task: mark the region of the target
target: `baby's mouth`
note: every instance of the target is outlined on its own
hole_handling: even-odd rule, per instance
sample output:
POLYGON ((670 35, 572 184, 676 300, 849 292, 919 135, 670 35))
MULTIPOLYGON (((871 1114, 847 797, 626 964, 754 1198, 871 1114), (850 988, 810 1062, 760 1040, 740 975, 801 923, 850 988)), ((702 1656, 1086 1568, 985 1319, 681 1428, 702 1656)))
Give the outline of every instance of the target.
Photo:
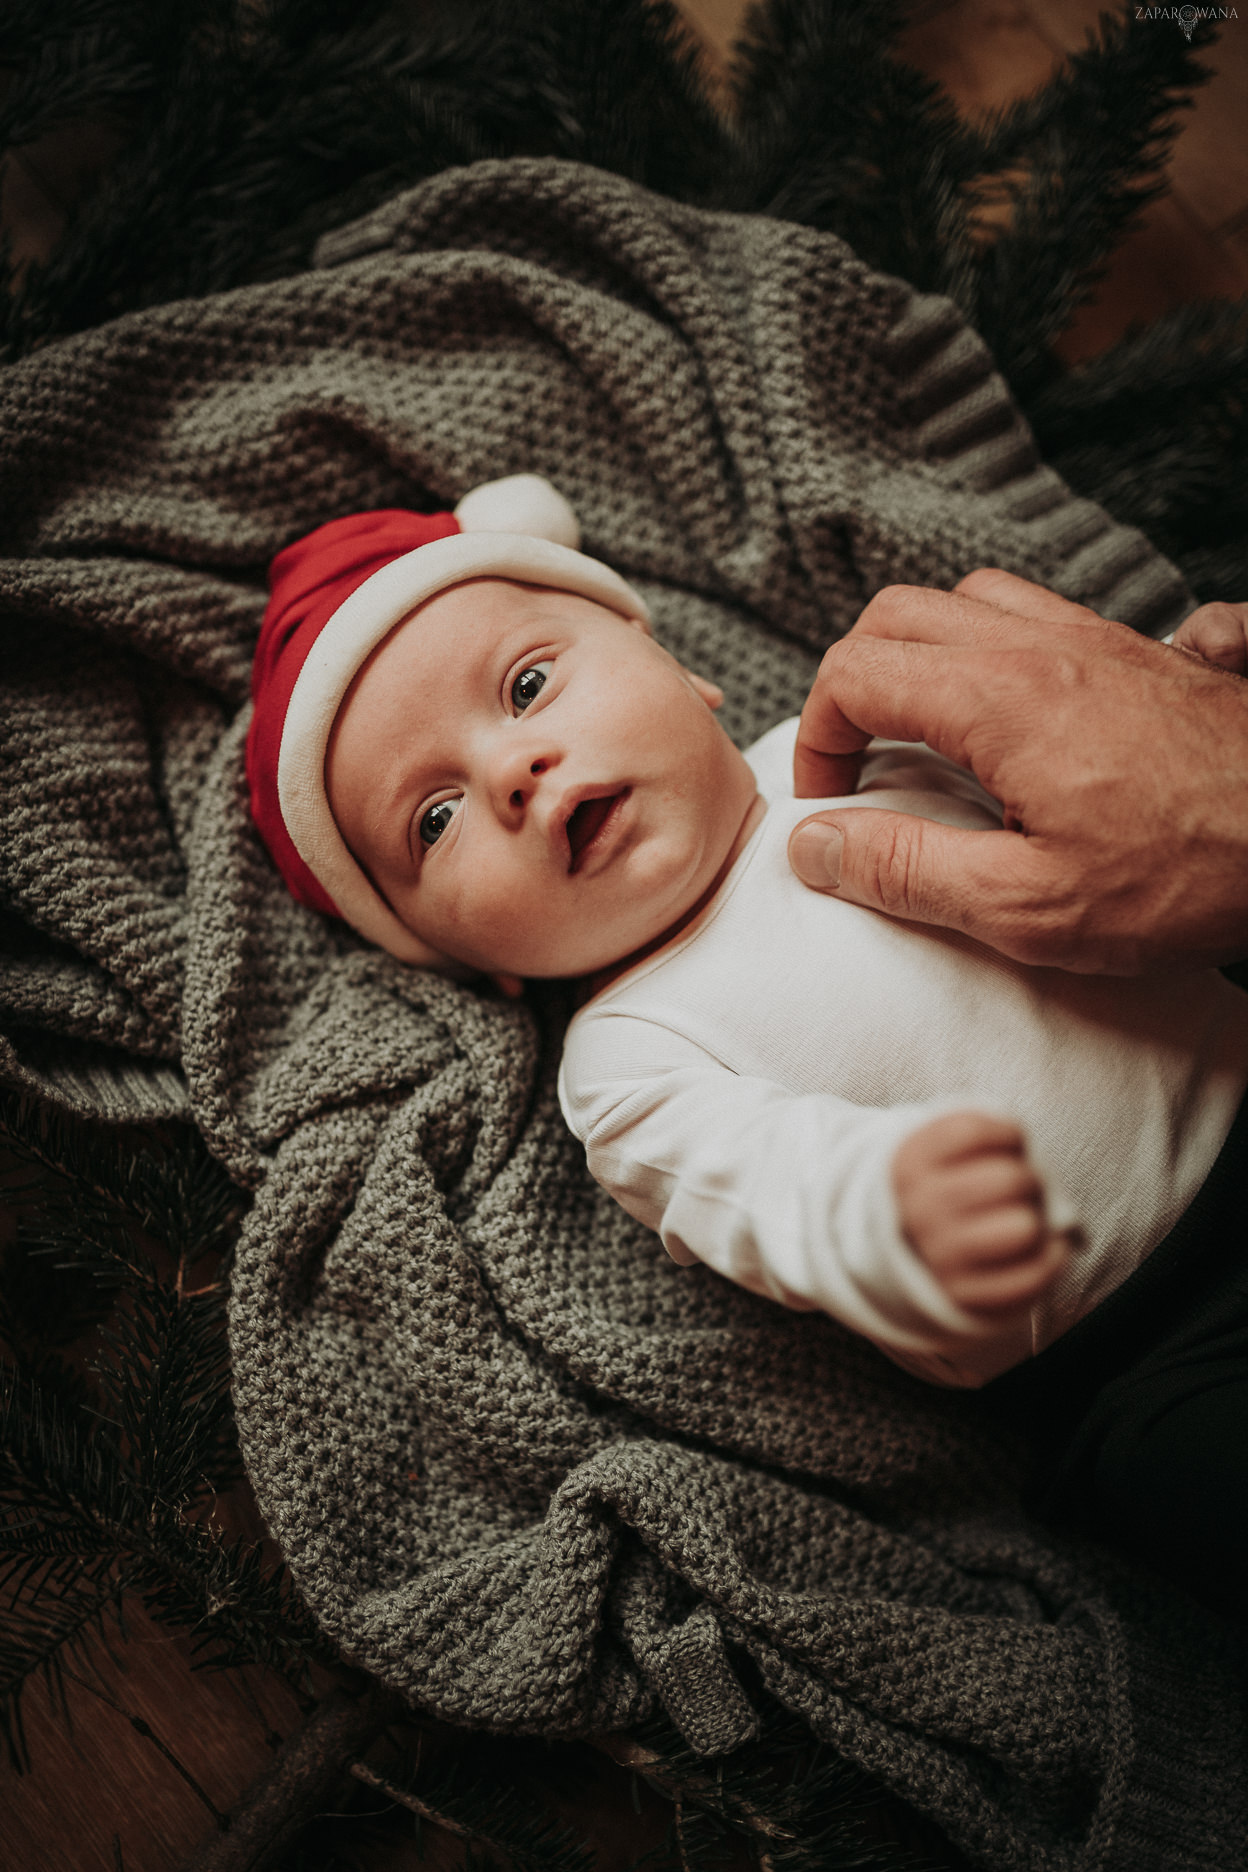
POLYGON ((576 872, 584 855, 630 790, 625 788, 614 792, 583 800, 576 806, 568 820, 566 829, 570 853, 569 873, 576 872))

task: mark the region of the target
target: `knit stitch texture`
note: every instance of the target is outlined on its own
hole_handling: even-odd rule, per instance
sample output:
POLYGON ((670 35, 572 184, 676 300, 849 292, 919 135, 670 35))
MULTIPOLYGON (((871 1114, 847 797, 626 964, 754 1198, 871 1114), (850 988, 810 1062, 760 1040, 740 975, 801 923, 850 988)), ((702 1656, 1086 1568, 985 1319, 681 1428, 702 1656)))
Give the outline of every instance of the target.
POLYGON ((979 563, 1002 564, 1155 634, 1172 627, 1192 603, 1173 567, 1044 468, 983 347, 948 304, 866 271, 836 239, 774 221, 690 210, 571 163, 518 160, 447 172, 322 242, 317 266, 291 279, 142 312, 35 354, 0 379, 0 602, 4 623, 2 1070, 7 1080, 87 1115, 127 1120, 188 1112, 253 1200, 238 1251, 231 1318, 235 1393, 245 1456, 261 1507, 318 1619, 349 1656, 442 1718, 504 1732, 567 1736, 628 1726, 660 1702, 698 1750, 729 1751, 758 1728, 748 1686, 760 1683, 843 1751, 935 1818, 976 1866, 1046 1872, 1221 1872, 1248 1859, 1244 1726, 1227 1652, 1200 1617, 1107 1559, 1030 1527, 1017 1506, 1019 1459, 970 1399, 926 1389, 822 1316, 789 1314, 698 1267, 683 1271, 591 1182, 554 1099, 564 991, 512 1005, 401 965, 292 902, 247 818, 241 756, 266 562, 294 536, 352 508, 450 506, 473 484, 524 469, 544 474, 574 502, 589 552, 616 566, 651 603, 660 639, 727 690, 726 725, 743 743, 800 706, 824 646, 886 581, 948 585, 979 563))

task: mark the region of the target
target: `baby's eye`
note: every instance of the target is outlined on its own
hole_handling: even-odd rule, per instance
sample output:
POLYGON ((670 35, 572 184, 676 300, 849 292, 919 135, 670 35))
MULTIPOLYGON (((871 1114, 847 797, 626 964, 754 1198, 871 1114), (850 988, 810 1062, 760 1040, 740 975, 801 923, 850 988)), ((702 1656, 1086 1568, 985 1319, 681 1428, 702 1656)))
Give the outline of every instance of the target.
POLYGON ((462 803, 462 798, 454 797, 440 801, 428 808, 421 818, 419 825, 419 835, 423 845, 432 846, 446 829, 455 813, 462 803))
POLYGON ((551 661, 547 660, 525 669, 516 677, 511 686, 510 694, 512 703, 517 712, 521 712, 533 702, 544 685, 552 665, 551 661))

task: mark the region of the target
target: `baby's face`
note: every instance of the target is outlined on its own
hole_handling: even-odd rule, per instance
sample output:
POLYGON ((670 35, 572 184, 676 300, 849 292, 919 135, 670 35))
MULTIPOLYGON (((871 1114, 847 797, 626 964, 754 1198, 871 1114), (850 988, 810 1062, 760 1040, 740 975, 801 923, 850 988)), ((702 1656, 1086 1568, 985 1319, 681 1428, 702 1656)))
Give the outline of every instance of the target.
POLYGON ((586 598, 496 579, 463 583, 427 602, 387 638, 358 674, 339 712, 325 765, 329 802, 347 845, 403 923, 443 955, 487 972, 533 977, 578 976, 618 961, 663 933, 697 902, 721 869, 756 795, 752 771, 710 713, 715 694, 637 627, 586 598))

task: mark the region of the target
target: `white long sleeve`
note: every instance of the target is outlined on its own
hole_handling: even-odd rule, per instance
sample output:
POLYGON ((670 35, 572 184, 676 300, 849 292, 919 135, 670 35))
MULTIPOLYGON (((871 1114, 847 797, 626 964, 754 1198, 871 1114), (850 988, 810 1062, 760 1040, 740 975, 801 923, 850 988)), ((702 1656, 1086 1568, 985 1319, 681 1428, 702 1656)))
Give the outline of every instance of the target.
POLYGON ((825 1093, 798 1094, 765 1079, 730 1072, 689 1039, 620 1013, 611 1023, 609 1077, 594 1082, 590 1061, 579 1060, 574 1039, 562 1079, 567 1114, 584 1137, 590 1171, 632 1215, 656 1231, 675 1261, 702 1261, 744 1286, 790 1307, 823 1310, 872 1340, 917 1374, 948 1384, 984 1382, 984 1341, 991 1338, 1002 1370, 1033 1350, 1030 1318, 1020 1314, 1005 1335, 998 1321, 986 1326, 955 1306, 899 1233, 888 1172, 893 1155, 904 1136, 946 1108, 949 1102, 874 1110, 825 1093))
MULTIPOLYGON (((681 935, 593 998, 570 1023, 560 1077, 560 1102, 596 1176, 632 1214, 657 1231, 676 1261, 697 1261, 788 1306, 822 1309, 868 1337, 907 1369, 943 1384, 979 1385, 1053 1340, 1138 1266, 1187 1206, 1218 1152, 1248 1080, 1248 998, 1215 972, 1139 979, 1078 977, 1016 964, 955 933, 908 925, 801 887, 787 866, 788 831, 821 803, 784 797, 796 724, 784 724, 750 754, 770 809, 720 891, 681 935), (985 1323, 956 1309, 899 1233, 889 1171, 898 1143, 921 1124, 948 1109, 983 1109, 1021 1122, 1050 1194, 1050 1218, 1060 1227, 1078 1218, 1089 1246, 1029 1313, 985 1323)), ((837 807, 890 806, 969 827, 995 828, 997 812, 970 777, 922 748, 887 745, 873 751, 860 792, 837 807)))

